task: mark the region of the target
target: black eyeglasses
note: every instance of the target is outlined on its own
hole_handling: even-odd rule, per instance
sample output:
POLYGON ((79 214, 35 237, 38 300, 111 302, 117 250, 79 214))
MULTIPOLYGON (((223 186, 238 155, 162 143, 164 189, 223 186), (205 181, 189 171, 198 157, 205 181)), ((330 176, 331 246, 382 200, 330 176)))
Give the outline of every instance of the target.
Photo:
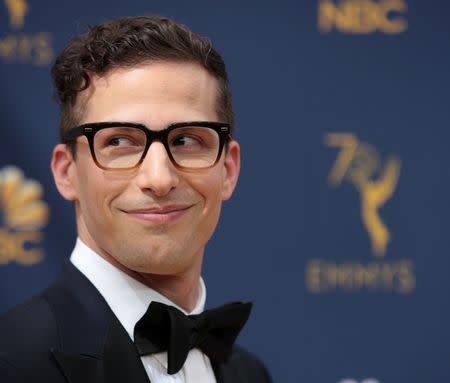
POLYGON ((129 170, 138 167, 142 162, 151 144, 155 141, 160 141, 164 146, 172 163, 177 168, 183 170, 193 170, 210 168, 217 164, 221 156, 225 143, 231 140, 230 125, 226 123, 201 121, 197 122, 180 122, 169 125, 166 129, 158 131, 149 130, 145 125, 141 124, 125 122, 102 122, 85 124, 67 131, 64 135, 64 143, 70 142, 83 135, 87 137, 92 157, 97 166, 105 170, 129 170))

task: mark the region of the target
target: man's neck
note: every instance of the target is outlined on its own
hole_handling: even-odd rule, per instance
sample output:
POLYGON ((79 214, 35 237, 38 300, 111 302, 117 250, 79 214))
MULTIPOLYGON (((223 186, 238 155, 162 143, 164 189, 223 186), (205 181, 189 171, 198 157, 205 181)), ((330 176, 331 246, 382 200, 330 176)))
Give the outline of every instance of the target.
POLYGON ((114 266, 136 280, 156 291, 187 312, 191 312, 195 307, 197 303, 199 295, 199 284, 201 269, 201 263, 195 268, 184 272, 178 275, 162 275, 147 273, 142 273, 129 269, 106 252, 96 251, 97 254, 114 266))

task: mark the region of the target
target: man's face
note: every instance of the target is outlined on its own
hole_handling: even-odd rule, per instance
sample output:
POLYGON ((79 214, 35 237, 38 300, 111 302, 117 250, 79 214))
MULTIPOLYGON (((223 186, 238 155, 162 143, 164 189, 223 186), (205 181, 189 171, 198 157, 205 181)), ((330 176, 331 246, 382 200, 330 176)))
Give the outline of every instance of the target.
MULTIPOLYGON (((81 239, 96 252, 130 270, 145 273, 165 275, 177 275, 192 270, 200 270, 204 247, 214 231, 219 217, 222 201, 230 197, 237 181, 239 170, 239 145, 232 141, 216 166, 210 169, 188 172, 176 169, 171 162, 163 145, 157 141, 152 143, 142 164, 138 169, 125 171, 103 170, 96 166, 91 156, 86 138, 79 137, 77 143, 77 155, 74 161, 66 146, 61 144, 56 147, 53 156, 52 167, 58 189, 66 199, 75 201, 78 233, 81 239)), ((147 64, 132 68, 116 69, 101 77, 93 77, 91 86, 80 95, 86 106, 81 123, 116 121, 141 123, 153 130, 161 130, 176 122, 199 121, 219 121, 216 111, 217 82, 207 71, 196 64, 159 62, 147 64)))

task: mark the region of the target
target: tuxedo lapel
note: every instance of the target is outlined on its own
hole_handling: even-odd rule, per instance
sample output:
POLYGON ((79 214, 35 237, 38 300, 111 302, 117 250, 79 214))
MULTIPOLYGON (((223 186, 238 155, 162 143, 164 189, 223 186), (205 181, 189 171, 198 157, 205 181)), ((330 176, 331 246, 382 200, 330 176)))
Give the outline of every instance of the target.
POLYGON ((239 371, 239 369, 233 368, 228 363, 219 363, 221 364, 212 363, 212 367, 216 378, 216 383, 250 383, 239 371))
POLYGON ((66 263, 61 279, 46 291, 45 295, 54 312, 59 330, 60 345, 50 351, 68 382, 73 383, 121 383, 125 382, 146 383, 150 382, 132 341, 107 304, 92 284, 72 265, 72 264, 66 263))
POLYGON ((120 328, 114 324, 110 327, 111 329, 105 340, 104 354, 100 357, 93 355, 78 353, 67 353, 58 349, 52 349, 51 351, 55 359, 67 380, 69 383, 98 383, 102 382, 115 383, 131 382, 144 383, 150 383, 148 377, 136 352, 131 342, 126 342, 120 328))
POLYGON ((62 372, 68 382, 73 383, 83 382, 86 383, 94 383, 102 381, 102 363, 100 359, 91 356, 67 353, 58 349, 50 349, 55 360, 62 372))
POLYGON ((230 372, 226 370, 226 369, 219 365, 214 365, 215 364, 212 365, 216 380, 217 383, 223 383, 240 382, 237 380, 233 380, 231 376, 230 377, 230 372))
POLYGON ((104 370, 105 377, 104 382, 112 382, 123 383, 125 382, 150 383, 150 381, 134 345, 126 332, 119 322, 115 319, 111 326, 107 337, 105 341, 105 350, 103 358, 104 370))

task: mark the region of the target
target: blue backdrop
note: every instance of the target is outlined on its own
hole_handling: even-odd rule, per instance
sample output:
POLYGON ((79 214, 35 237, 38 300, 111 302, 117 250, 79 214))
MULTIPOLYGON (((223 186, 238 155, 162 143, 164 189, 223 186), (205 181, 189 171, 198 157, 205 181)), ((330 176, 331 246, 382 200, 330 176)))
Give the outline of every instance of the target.
POLYGON ((53 59, 73 36, 101 20, 127 15, 164 14, 209 37, 226 60, 232 83, 238 138, 242 147, 242 173, 235 196, 227 202, 216 234, 208 246, 204 270, 210 307, 233 299, 252 300, 255 304, 251 319, 238 341, 264 359, 276 382, 361 383, 413 383, 450 381, 450 258, 450 123, 450 6, 447 0, 322 0, 245 2, 234 0, 219 3, 197 0, 187 2, 130 0, 126 2, 115 0, 60 2, 45 0, 6 0, 0 4, 0 134, 0 313, 45 287, 56 274, 75 243, 73 208, 58 195, 48 168, 52 147, 57 141, 58 111, 53 99, 49 69, 53 59))

